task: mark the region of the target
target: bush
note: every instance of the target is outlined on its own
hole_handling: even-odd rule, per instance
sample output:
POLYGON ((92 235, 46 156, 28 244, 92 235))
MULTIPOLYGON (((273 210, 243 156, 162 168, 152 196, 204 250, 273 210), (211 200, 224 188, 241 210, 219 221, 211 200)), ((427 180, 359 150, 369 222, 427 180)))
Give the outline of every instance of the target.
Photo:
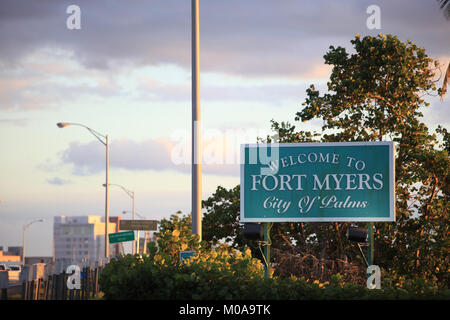
POLYGON ((264 279, 264 269, 259 259, 253 258, 250 249, 245 249, 243 253, 225 245, 211 248, 205 242, 199 242, 197 237, 192 235, 184 223, 176 216, 172 216, 170 223, 166 221, 161 224, 158 242, 149 244, 149 254, 142 257, 129 255, 113 258, 103 271, 99 282, 105 299, 136 300, 140 299, 173 300, 244 300, 320 300, 399 299, 443 299, 450 300, 450 289, 439 289, 434 282, 427 282, 421 279, 410 280, 397 276, 391 278, 383 277, 382 290, 370 290, 365 287, 344 281, 345 277, 339 274, 332 275, 330 281, 322 282, 293 277, 285 278, 279 277, 264 279), (180 250, 195 250, 198 254, 180 263, 179 258, 180 250))
POLYGON ((344 282, 339 274, 333 276, 331 282, 320 283, 319 281, 309 282, 303 278, 299 279, 294 277, 264 279, 261 264, 254 264, 255 260, 247 255, 232 256, 237 253, 222 249, 213 251, 209 254, 190 259, 186 264, 170 264, 159 253, 152 258, 148 256, 141 259, 137 256, 128 255, 111 261, 105 268, 100 279, 100 283, 105 299, 116 299, 125 300, 129 299, 184 300, 266 300, 356 300, 379 299, 387 300, 408 299, 450 299, 450 290, 439 290, 435 287, 430 287, 422 280, 406 280, 402 283, 389 283, 389 279, 385 280, 381 290, 370 290, 362 286, 344 282))
POLYGON ((142 257, 129 255, 114 259, 105 267, 100 280, 100 285, 106 299, 234 299, 246 290, 246 284, 256 280, 261 281, 263 277, 263 269, 258 260, 251 257, 249 250, 243 254, 238 251, 224 247, 206 252, 200 252, 197 256, 187 259, 183 264, 173 257, 160 252, 155 253, 142 257))

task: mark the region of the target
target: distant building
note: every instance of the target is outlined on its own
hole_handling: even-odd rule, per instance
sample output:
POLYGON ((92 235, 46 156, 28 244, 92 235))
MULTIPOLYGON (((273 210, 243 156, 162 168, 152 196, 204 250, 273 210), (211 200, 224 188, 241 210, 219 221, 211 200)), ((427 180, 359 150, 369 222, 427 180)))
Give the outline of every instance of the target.
MULTIPOLYGON (((104 218, 100 216, 55 216, 53 228, 54 254, 55 261, 63 261, 69 263, 74 263, 93 262, 104 257, 105 249, 105 227, 104 218)), ((120 217, 110 217, 108 225, 108 233, 113 233, 117 232, 119 227, 120 217)), ((119 244, 110 244, 109 251, 111 257, 119 253, 119 244)))
POLYGON ((11 256, 12 255, 22 256, 23 248, 22 246, 9 246, 8 248, 8 252, 11 256))
POLYGON ((21 262, 21 256, 19 255, 15 255, 10 253, 12 252, 5 252, 2 250, 0 250, 0 263, 10 264, 8 263, 16 264, 20 264, 21 262))

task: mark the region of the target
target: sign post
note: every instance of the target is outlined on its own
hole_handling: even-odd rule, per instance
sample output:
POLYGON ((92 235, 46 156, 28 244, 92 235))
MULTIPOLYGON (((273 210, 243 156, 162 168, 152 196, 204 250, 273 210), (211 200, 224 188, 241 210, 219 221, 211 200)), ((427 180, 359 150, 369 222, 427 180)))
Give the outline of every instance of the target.
POLYGON ((374 226, 373 222, 369 222, 368 225, 368 265, 370 266, 374 264, 374 226))
POLYGON ((265 263, 265 273, 264 275, 266 279, 271 277, 270 258, 270 230, 269 223, 264 223, 264 241, 265 243, 263 253, 264 253, 265 263))
MULTIPOLYGON (((395 222, 395 205, 394 146, 393 142, 334 142, 332 143, 299 143, 247 144, 241 145, 240 210, 240 219, 241 223, 252 222, 264 222, 264 241, 267 245, 269 238, 267 223, 272 222, 368 222, 369 254, 369 265, 373 264, 373 222, 395 222)), ((265 259, 270 262, 270 251, 266 244, 264 250, 265 259)), ((270 272, 266 269, 266 275, 270 272)))

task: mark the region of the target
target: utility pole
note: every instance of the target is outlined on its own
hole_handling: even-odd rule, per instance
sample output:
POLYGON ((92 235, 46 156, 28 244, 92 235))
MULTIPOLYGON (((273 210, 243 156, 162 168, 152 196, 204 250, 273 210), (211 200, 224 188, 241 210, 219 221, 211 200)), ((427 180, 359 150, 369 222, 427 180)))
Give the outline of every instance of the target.
POLYGON ((192 179, 192 234, 197 234, 201 242, 202 236, 202 205, 201 201, 202 189, 201 162, 202 149, 201 146, 200 105, 200 89, 199 82, 200 71, 199 44, 199 0, 192 0, 192 173, 191 171, 192 179))
POLYGON ((106 174, 105 181, 106 179, 105 194, 105 257, 108 261, 109 257, 109 239, 108 235, 109 218, 109 139, 108 135, 105 136, 106 156, 106 174))

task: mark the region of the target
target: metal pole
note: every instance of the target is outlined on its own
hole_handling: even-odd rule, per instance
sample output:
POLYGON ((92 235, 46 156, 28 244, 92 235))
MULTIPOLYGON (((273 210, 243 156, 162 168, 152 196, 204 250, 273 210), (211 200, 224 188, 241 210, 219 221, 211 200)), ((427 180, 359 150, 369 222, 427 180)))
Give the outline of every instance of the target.
MULTIPOLYGON (((368 222, 368 265, 374 265, 374 223, 372 222, 368 222)), ((382 129, 380 127, 379 137, 379 141, 383 141, 382 129)))
POLYGON ((269 233, 269 223, 264 223, 264 251, 263 249, 265 260, 265 269, 264 276, 266 279, 271 277, 270 276, 271 271, 270 268, 270 252, 269 233))
POLYGON ((108 259, 109 257, 109 240, 108 236, 109 214, 109 138, 107 134, 106 137, 106 175, 105 196, 105 258, 108 259))
POLYGON ((23 226, 23 231, 22 248, 22 269, 25 265, 25 236, 26 226, 23 226))
POLYGON ((199 0, 192 0, 192 234, 198 234, 200 241, 202 238, 201 193, 202 188, 201 165, 201 149, 200 104, 200 93, 199 78, 200 74, 199 41, 199 0))
MULTIPOLYGON (((134 192, 131 192, 132 198, 132 219, 134 222, 135 218, 135 203, 134 192)), ((135 251, 140 252, 138 250, 138 243, 136 243, 136 239, 133 244, 132 253, 133 255, 137 252, 135 251)), ((139 232, 137 232, 137 236, 139 236, 139 232)))
POLYGON ((146 231, 144 233, 144 241, 143 254, 146 254, 148 236, 149 232, 147 231, 146 231))
POLYGON ((368 245, 369 243, 368 250, 368 264, 369 266, 374 264, 374 239, 373 228, 374 230, 373 222, 369 222, 368 225, 368 245))
POLYGON ((140 243, 139 234, 139 230, 136 230, 136 234, 137 242, 135 239, 136 243, 136 252, 139 256, 140 252, 140 248, 139 241, 140 243))

